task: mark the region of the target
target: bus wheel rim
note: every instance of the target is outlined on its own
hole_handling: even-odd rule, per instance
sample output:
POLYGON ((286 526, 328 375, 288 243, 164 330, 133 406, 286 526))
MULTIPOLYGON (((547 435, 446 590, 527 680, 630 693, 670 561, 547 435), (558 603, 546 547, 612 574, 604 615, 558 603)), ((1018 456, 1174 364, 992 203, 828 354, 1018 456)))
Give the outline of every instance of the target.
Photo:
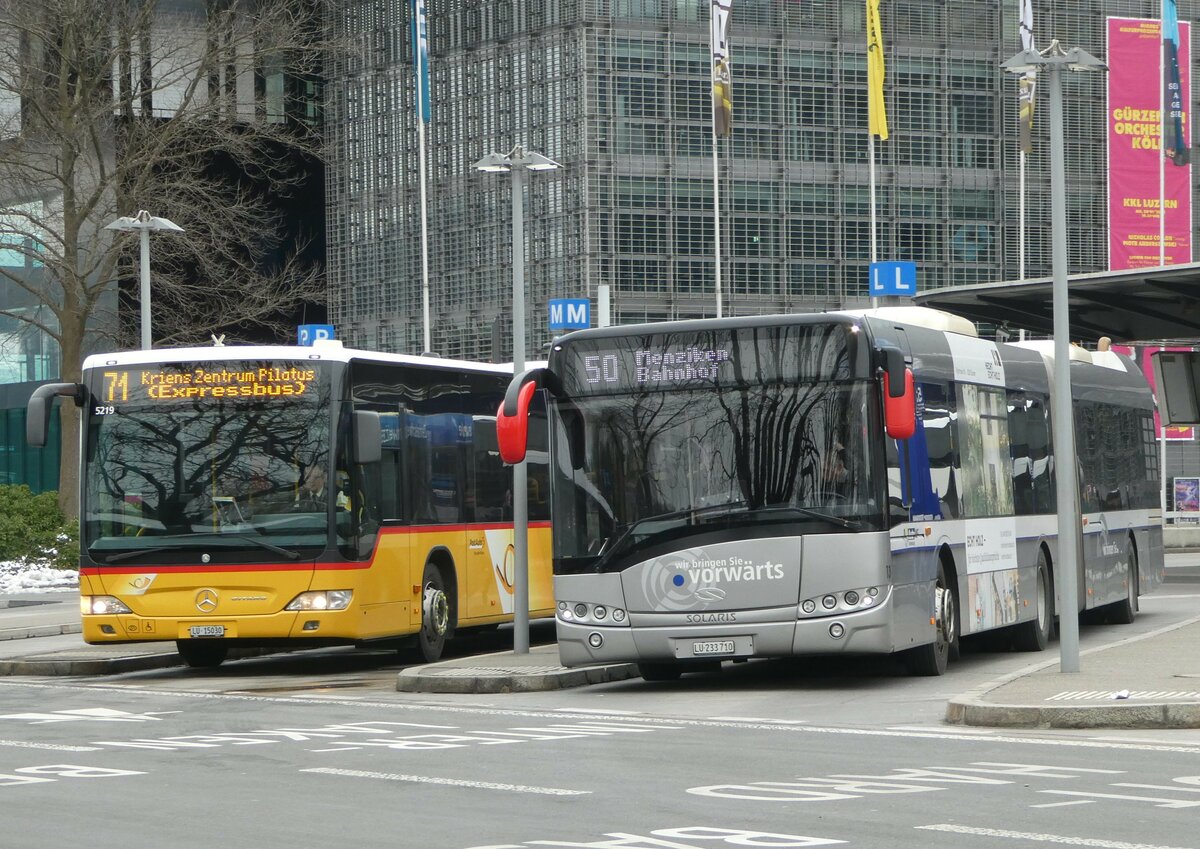
POLYGON ((449 615, 449 608, 447 596, 444 592, 433 584, 428 584, 425 589, 423 600, 423 617, 426 630, 433 635, 439 637, 444 635, 448 629, 449 615))
POLYGON ((953 639, 954 603, 953 594, 949 589, 940 586, 936 587, 936 624, 938 639, 949 645, 953 639))

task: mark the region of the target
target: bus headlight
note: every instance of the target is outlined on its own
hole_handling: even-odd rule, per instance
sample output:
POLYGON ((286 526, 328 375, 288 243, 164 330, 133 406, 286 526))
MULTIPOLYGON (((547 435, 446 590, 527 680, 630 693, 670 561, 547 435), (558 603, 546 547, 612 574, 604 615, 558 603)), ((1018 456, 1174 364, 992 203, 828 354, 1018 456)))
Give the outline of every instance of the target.
POLYGON ((110 595, 90 596, 82 595, 80 599, 81 615, 107 615, 132 613, 130 608, 117 598, 110 595))
POLYGON ((299 594, 284 608, 288 611, 331 611, 347 609, 353 596, 353 590, 334 590, 332 591, 312 591, 299 594))

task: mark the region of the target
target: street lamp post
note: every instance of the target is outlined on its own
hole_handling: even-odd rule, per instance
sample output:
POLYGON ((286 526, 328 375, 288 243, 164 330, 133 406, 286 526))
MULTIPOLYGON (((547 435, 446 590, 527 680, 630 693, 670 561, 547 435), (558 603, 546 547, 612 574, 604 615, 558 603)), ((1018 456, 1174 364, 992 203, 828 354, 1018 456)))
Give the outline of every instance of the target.
POLYGON ((1078 540, 1081 524, 1076 464, 1070 367, 1070 345, 1066 227, 1064 135, 1061 74, 1063 69, 1075 71, 1106 70, 1107 66, 1100 60, 1078 47, 1064 50, 1055 38, 1044 51, 1024 50, 1001 65, 1006 71, 1016 74, 1046 71, 1049 80, 1052 231, 1052 272, 1054 359, 1052 393, 1058 535, 1058 581, 1064 610, 1060 612, 1060 672, 1079 672, 1078 587, 1079 558, 1078 540))
POLYGON ((149 237, 150 231, 183 232, 183 228, 168 219, 152 216, 146 210, 141 210, 134 216, 123 216, 106 225, 104 229, 123 231, 137 231, 140 235, 140 287, 139 291, 141 348, 148 349, 152 348, 150 301, 149 237))
MULTIPOLYGON (((511 180, 512 228, 512 254, 513 366, 514 376, 525 369, 525 346, 523 186, 526 171, 545 171, 560 168, 560 164, 537 152, 527 151, 517 144, 508 154, 489 153, 473 165, 476 170, 487 173, 509 173, 511 180)), ((514 654, 527 654, 529 650, 528 514, 527 464, 523 461, 513 466, 514 574, 514 654)))

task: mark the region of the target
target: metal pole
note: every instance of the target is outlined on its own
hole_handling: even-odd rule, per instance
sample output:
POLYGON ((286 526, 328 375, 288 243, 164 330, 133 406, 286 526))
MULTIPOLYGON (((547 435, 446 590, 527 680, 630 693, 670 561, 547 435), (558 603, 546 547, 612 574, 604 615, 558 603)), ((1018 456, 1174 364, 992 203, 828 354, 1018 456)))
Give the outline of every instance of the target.
MULTIPOLYGON (((423 320, 423 352, 432 352, 430 317, 430 303, 428 247, 426 168, 425 135, 425 122, 418 117, 419 168, 420 213, 421 233, 422 300, 423 320)), ((421 89, 420 74, 417 74, 417 97, 421 97, 421 89)))
POLYGON ((722 260, 721 253, 721 231, 719 189, 719 171, 718 140, 715 124, 712 139, 713 183, 713 223, 715 290, 716 318, 723 318, 722 282, 721 267, 722 260))
POLYGON ((1064 129, 1061 79, 1062 63, 1050 62, 1045 65, 1049 76, 1052 231, 1054 361, 1053 418, 1058 534, 1058 564, 1057 577, 1062 603, 1060 613, 1060 671, 1079 672, 1078 594, 1078 538, 1080 530, 1070 367, 1070 354, 1065 192, 1064 129))
MULTIPOLYGON (((514 582, 514 654, 529 654, 528 525, 527 466, 524 460, 513 467, 513 506, 515 577, 514 582)), ((520 374, 525 369, 524 261, 523 184, 524 166, 513 157, 510 173, 512 190, 513 334, 513 374, 520 374)))
POLYGON ((146 351, 152 347, 151 324, 149 244, 150 235, 148 227, 141 227, 140 232, 140 320, 141 348, 146 351))

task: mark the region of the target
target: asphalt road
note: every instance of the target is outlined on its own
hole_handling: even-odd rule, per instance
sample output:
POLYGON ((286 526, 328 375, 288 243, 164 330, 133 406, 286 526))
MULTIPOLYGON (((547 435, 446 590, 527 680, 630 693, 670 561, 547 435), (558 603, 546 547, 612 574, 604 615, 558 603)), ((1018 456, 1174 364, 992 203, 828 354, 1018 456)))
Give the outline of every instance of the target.
MULTIPOLYGON (((633 680, 558 692, 463 696, 398 693, 394 679, 406 661, 394 654, 332 651, 246 659, 209 671, 167 669, 98 678, 0 678, 0 845, 7 849, 161 846, 234 849, 333 845, 459 849, 549 846, 643 849, 844 845, 880 849, 903 847, 1002 849, 1059 843, 1115 849, 1200 849, 1200 731, 1019 732, 948 727, 941 722, 947 697, 1030 662, 1030 655, 974 649, 943 678, 913 679, 883 660, 846 663, 754 662, 664 685, 633 680)), ((1170 584, 1144 600, 1136 624, 1120 628, 1123 636, 1195 614, 1200 587, 1170 584)), ((1083 627, 1082 643, 1112 638, 1113 627, 1083 627)))

